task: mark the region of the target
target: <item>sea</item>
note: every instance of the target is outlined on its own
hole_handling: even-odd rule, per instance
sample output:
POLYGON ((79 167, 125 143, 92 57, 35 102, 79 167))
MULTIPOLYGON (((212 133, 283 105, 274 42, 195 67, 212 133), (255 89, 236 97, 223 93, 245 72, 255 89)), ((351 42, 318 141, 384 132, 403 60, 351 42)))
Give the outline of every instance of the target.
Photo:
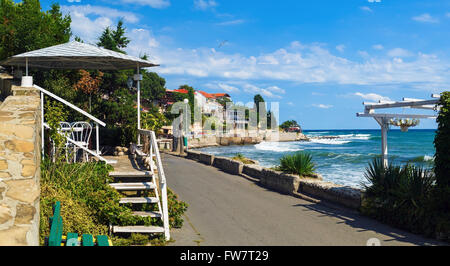
MULTIPOLYGON (((304 130, 304 134, 309 137, 314 137, 309 141, 281 142, 264 142, 254 145, 245 145, 210 147, 198 149, 218 156, 233 157, 239 153, 250 159, 257 160, 261 166, 268 167, 277 166, 281 157, 300 151, 308 152, 312 155, 312 159, 316 167, 316 172, 322 175, 324 180, 342 185, 360 188, 367 183, 364 174, 370 161, 381 154, 381 130, 304 130), (338 138, 319 138, 325 136, 334 136, 338 138)), ((392 128, 388 133, 388 161, 398 164, 412 163, 427 168, 433 168, 435 149, 433 145, 436 129, 410 129, 407 133, 392 128)))

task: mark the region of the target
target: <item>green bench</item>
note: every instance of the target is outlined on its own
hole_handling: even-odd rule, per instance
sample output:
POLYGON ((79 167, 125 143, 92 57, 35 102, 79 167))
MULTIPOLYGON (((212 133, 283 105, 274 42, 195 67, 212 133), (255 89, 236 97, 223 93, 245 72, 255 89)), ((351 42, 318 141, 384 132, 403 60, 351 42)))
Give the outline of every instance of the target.
POLYGON ((83 234, 79 237, 77 233, 68 233, 67 236, 63 236, 63 221, 60 212, 61 205, 59 201, 54 205, 53 211, 53 215, 50 219, 50 234, 47 240, 48 246, 112 246, 111 240, 105 235, 98 235, 94 237, 89 234, 83 234))

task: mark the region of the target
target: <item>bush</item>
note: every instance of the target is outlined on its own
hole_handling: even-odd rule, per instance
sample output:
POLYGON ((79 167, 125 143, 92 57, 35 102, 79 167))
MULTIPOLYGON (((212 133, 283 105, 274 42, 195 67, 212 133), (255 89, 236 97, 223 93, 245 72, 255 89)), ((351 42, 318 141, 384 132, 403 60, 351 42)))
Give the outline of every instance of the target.
POLYGON ((437 185, 434 194, 435 213, 437 214, 436 223, 437 223, 436 227, 437 233, 448 240, 450 239, 450 159, 450 92, 446 91, 441 94, 440 102, 441 108, 437 119, 438 127, 434 142, 436 150, 435 157, 435 172, 437 181, 437 185))
MULTIPOLYGON (((122 195, 107 184, 112 181, 108 174, 112 167, 104 163, 67 164, 58 160, 54 163, 44 159, 41 164, 40 237, 40 244, 44 245, 44 238, 50 234, 49 218, 53 215, 52 207, 57 201, 61 201, 61 215, 63 219, 63 233, 74 232, 80 234, 108 234, 108 224, 125 225, 134 225, 138 224, 151 225, 162 225, 161 219, 133 216, 131 206, 118 203, 122 195)), ((169 223, 171 227, 181 227, 183 223, 182 214, 187 210, 187 204, 178 200, 176 195, 172 191, 168 190, 169 223)), ((135 236, 130 240, 113 237, 114 245, 127 244, 127 245, 140 244, 146 239, 150 240, 148 236, 135 236)), ((155 207, 143 205, 143 210, 155 207)))
POLYGON ((362 184, 366 191, 363 200, 361 209, 362 213, 393 225, 416 233, 420 233, 430 235, 434 234, 434 221, 435 217, 432 211, 433 207, 432 202, 433 193, 435 186, 435 177, 432 171, 425 169, 421 166, 409 165, 399 166, 391 163, 385 168, 381 158, 375 158, 368 166, 364 175, 369 184, 362 184))
POLYGON ((313 162, 312 163, 312 158, 311 154, 302 152, 298 152, 291 155, 286 155, 280 159, 280 165, 277 169, 286 173, 299 175, 302 176, 312 175, 315 170, 315 166, 313 162))

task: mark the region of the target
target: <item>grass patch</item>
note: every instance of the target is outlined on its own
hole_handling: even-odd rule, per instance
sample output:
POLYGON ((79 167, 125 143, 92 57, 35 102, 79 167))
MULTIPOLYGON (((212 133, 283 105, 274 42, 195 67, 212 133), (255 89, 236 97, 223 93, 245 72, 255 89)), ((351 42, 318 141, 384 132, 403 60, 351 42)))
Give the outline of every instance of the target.
POLYGON ((237 153, 236 156, 232 157, 233 160, 239 161, 245 164, 256 164, 256 162, 250 159, 245 157, 245 156, 240 153, 237 153))

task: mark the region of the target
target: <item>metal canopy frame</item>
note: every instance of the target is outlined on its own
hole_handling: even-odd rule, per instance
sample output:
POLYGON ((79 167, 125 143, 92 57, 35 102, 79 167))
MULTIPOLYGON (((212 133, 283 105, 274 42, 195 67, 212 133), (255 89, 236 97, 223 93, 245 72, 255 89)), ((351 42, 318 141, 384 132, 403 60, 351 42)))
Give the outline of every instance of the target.
POLYGON ((399 102, 389 101, 381 101, 381 100, 377 103, 363 102, 364 107, 365 105, 364 113, 356 113, 357 117, 373 117, 377 121, 381 128, 381 135, 382 143, 381 142, 383 166, 388 167, 388 156, 387 133, 389 129, 389 120, 396 118, 402 119, 402 118, 425 119, 436 119, 436 115, 418 114, 408 114, 386 113, 375 113, 375 110, 379 109, 398 108, 407 108, 439 111, 440 106, 438 106, 440 98, 440 94, 431 94, 431 100, 416 99, 410 98, 403 98, 403 100, 399 102))

